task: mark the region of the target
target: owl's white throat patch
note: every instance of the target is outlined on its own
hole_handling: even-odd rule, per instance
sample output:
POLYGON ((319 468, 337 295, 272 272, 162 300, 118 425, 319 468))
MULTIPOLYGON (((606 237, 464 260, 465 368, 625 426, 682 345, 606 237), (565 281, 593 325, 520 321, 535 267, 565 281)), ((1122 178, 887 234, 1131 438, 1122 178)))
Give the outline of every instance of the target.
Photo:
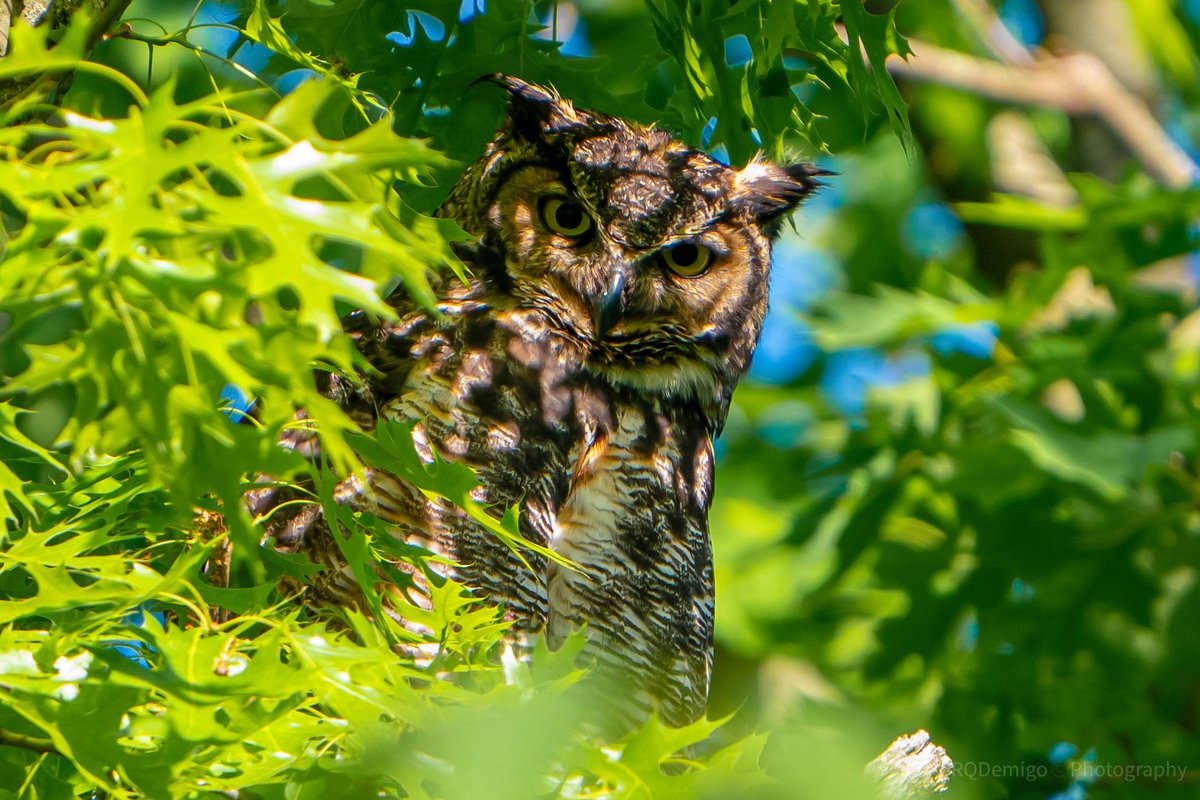
POLYGON ((641 393, 665 398, 692 399, 708 402, 721 398, 721 387, 711 368, 694 358, 668 364, 645 364, 629 367, 610 364, 588 364, 589 371, 602 377, 615 385, 636 390, 641 393))

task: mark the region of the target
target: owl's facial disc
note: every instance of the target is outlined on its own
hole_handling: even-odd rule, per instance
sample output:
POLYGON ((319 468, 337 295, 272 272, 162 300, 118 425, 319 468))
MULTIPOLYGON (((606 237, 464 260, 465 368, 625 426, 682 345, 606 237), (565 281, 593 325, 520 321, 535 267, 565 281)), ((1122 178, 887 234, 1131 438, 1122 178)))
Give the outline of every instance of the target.
POLYGON ((454 188, 441 211, 484 240, 494 283, 518 305, 545 313, 557 334, 581 349, 588 370, 618 384, 649 392, 724 398, 749 364, 766 313, 771 240, 783 217, 814 189, 821 171, 806 165, 780 166, 756 159, 739 170, 720 163, 659 130, 576 107, 553 90, 498 76, 492 80, 507 88, 512 99, 505 123, 483 156, 454 188))
POLYGON ((584 349, 589 370, 638 389, 713 396, 732 383, 743 361, 734 355, 751 351, 766 300, 766 279, 769 257, 765 237, 743 219, 709 214, 664 216, 661 228, 632 228, 624 204, 609 202, 599 181, 580 187, 587 174, 568 175, 546 164, 516 166, 498 187, 487 215, 491 239, 504 265, 504 281, 517 303, 548 313, 562 332, 584 349), (746 340, 739 349, 731 343, 746 340))

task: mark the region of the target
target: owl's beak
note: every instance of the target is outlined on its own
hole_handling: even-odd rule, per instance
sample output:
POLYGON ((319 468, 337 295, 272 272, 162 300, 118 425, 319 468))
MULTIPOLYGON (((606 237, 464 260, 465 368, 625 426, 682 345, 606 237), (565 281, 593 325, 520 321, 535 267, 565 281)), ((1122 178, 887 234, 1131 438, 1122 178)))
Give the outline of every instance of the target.
POLYGON ((602 338, 614 327, 621 317, 624 310, 623 293, 626 277, 624 270, 616 269, 604 294, 599 299, 594 310, 597 338, 602 338))

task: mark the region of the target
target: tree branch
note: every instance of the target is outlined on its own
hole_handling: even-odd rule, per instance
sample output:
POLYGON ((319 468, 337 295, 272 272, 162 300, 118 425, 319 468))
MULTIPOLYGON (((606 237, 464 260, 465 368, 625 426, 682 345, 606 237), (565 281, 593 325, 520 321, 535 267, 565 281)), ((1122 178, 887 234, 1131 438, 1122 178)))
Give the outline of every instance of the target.
MULTIPOLYGON (((93 0, 86 4, 80 0, 27 0, 16 4, 21 10, 20 18, 24 23, 32 26, 65 24, 73 14, 87 8, 93 13, 88 36, 88 51, 94 48, 129 6, 132 0, 93 0)), ((33 74, 0 80, 0 109, 6 110, 22 99, 38 92, 50 90, 70 73, 64 72, 55 72, 46 74, 33 74)), ((0 0, 0 59, 7 55, 10 42, 10 30, 13 23, 14 0, 0 0)))
POLYGON ((955 0, 955 6, 970 22, 992 54, 1005 63, 1027 66, 1034 63, 1033 54, 1015 37, 986 0, 955 0))
POLYGON ((929 734, 922 729, 913 734, 899 737, 879 756, 868 765, 867 772, 872 775, 884 786, 884 795, 892 800, 920 800, 945 791, 954 765, 944 749, 933 743, 929 734))
POLYGON ((0 746, 17 747, 45 754, 62 754, 51 740, 17 733, 0 729, 0 746))
POLYGON ((1153 176, 1171 188, 1187 188, 1199 177, 1195 163, 1169 136, 1141 101, 1126 90, 1099 58, 1081 53, 1043 59, 1026 66, 996 63, 910 39, 913 56, 907 61, 896 56, 888 57, 887 68, 894 76, 959 88, 991 99, 1017 104, 1053 107, 1073 115, 1093 115, 1107 124, 1153 176))
POLYGON ((0 0, 0 58, 7 54, 9 38, 9 30, 11 26, 12 6, 12 0, 0 0))

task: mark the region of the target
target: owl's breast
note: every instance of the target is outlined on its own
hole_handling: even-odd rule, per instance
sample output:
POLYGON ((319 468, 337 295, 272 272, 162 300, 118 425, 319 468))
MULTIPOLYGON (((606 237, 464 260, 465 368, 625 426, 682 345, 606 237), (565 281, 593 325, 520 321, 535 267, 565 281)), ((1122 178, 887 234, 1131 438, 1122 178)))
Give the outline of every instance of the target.
MULTIPOLYGON (((405 375, 402 387, 380 406, 384 418, 416 422, 412 437, 425 461, 441 458, 472 466, 482 483, 473 498, 499 517, 508 506, 519 505, 521 535, 574 561, 579 569, 563 569, 528 551, 519 555, 469 517, 443 501, 428 500, 424 514, 392 518, 403 538, 441 553, 459 565, 453 575, 505 607, 519 632, 544 631, 553 648, 574 628, 587 624, 595 646, 588 649, 601 661, 640 676, 634 692, 643 707, 659 706, 667 719, 682 723, 698 714, 707 690, 712 627, 712 579, 707 523, 712 481, 711 428, 701 403, 612 381, 589 365, 589 348, 539 311, 496 302, 442 303, 443 317, 418 324, 402 320, 405 375)), ((375 488, 385 495, 395 487, 382 477, 375 488)), ((379 506, 403 505, 384 498, 379 506)))
MULTIPOLYGON (((414 423, 413 441, 425 462, 440 458, 473 467, 481 483, 472 498, 498 517, 510 506, 520 507, 520 531, 525 538, 546 546, 569 484, 571 452, 583 429, 577 407, 598 408, 579 383, 581 359, 573 341, 554 332, 538 314, 505 307, 500 303, 444 302, 439 322, 417 325, 402 319, 405 372, 404 383, 380 408, 383 418, 414 423)), ((442 554, 461 565, 454 575, 506 607, 523 628, 536 629, 543 625, 546 612, 544 560, 529 551, 518 556, 490 532, 445 502, 427 501, 425 514, 389 518, 403 539, 442 554)), ((405 505, 386 496, 393 488, 383 476, 376 482, 382 506, 405 505)))
POLYGON ((712 481, 711 440, 702 416, 692 409, 614 392, 611 426, 597 426, 594 435, 579 442, 573 453, 571 482, 556 517, 549 546, 581 566, 578 571, 548 564, 548 614, 546 636, 551 647, 557 646, 572 630, 586 623, 599 645, 593 651, 601 663, 636 676, 632 690, 643 708, 658 707, 671 724, 682 724, 698 714, 707 691, 712 628, 712 575, 707 523, 712 481))

